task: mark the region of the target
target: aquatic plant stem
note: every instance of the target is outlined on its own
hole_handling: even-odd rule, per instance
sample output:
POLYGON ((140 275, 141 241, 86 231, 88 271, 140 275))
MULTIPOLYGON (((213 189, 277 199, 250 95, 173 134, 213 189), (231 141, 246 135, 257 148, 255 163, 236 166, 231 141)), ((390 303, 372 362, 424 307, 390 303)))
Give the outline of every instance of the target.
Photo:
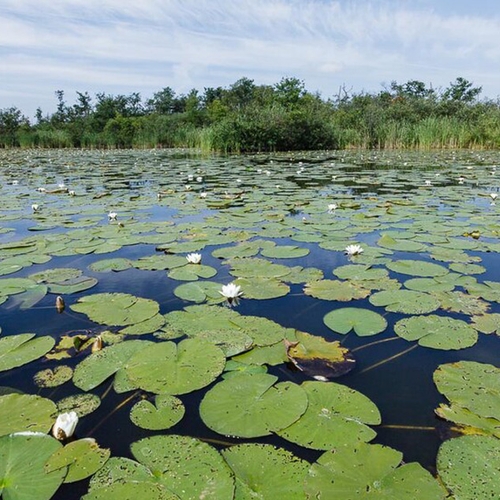
POLYGON ((358 373, 361 374, 367 372, 395 359, 413 350, 417 347, 418 347, 418 344, 415 344, 415 345, 397 354, 387 358, 363 369, 358 373))
POLYGON ((401 339, 401 337, 395 336, 396 337, 391 337, 386 339, 378 340, 349 350, 353 353, 372 346, 383 343, 396 340, 401 339))
POLYGON ((435 431, 436 429, 435 427, 431 426, 417 426, 405 425, 391 424, 387 424, 385 425, 381 425, 376 428, 378 428, 402 430, 406 430, 427 431, 435 431))
POLYGON ((124 400, 119 404, 102 419, 87 433, 87 436, 92 436, 97 429, 109 418, 136 397, 142 391, 138 390, 124 400))

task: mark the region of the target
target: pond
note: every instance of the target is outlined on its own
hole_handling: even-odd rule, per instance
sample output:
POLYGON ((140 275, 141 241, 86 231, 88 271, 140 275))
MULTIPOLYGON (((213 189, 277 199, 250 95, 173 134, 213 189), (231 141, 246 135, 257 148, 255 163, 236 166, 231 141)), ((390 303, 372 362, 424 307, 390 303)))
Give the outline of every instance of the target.
POLYGON ((0 437, 0 491, 6 499, 217 498, 356 498, 445 498, 449 491, 460 498, 493 498, 500 486, 500 293, 499 152, 474 151, 404 152, 338 151, 238 156, 207 156, 184 150, 121 151, 41 150, 13 151, 0 151, 0 437), (76 427, 61 425, 57 438, 56 417, 77 415, 76 427))

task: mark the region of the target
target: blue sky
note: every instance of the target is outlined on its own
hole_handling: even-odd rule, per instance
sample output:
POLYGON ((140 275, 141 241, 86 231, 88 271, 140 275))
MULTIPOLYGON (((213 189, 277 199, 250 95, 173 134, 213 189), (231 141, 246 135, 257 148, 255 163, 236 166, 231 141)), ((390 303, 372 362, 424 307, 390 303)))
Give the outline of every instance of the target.
POLYGON ((205 87, 227 87, 243 76, 259 84, 275 84, 283 77, 296 77, 304 81, 308 91, 319 91, 324 99, 334 96, 342 85, 353 92, 377 92, 392 81, 420 80, 437 89, 446 87, 459 75, 483 87, 482 97, 497 98, 500 94, 500 7, 497 0, 368 0, 0 0, 0 109, 16 105, 31 119, 39 105, 46 114, 56 111, 55 90, 64 90, 68 104, 75 102, 76 91, 101 92, 114 95, 138 92, 145 99, 168 85, 179 95, 195 88, 202 92, 205 87))

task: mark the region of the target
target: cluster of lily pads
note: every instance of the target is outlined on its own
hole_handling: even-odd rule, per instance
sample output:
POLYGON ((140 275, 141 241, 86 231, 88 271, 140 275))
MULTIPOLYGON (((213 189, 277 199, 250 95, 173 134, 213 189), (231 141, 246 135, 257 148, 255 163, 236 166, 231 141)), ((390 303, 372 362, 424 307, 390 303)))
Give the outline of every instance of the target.
POLYGON ((372 442, 383 417, 373 400, 341 383, 356 366, 356 355, 347 347, 349 336, 402 339, 414 346, 442 351, 471 349, 483 336, 500 332, 500 281, 480 278, 482 274, 495 278, 494 260, 500 250, 495 157, 470 152, 399 156, 395 153, 343 153, 205 158, 174 152, 3 151, 0 157, 3 204, 0 213, 0 301, 6 315, 51 307, 54 315, 71 315, 98 329, 44 334, 4 330, 0 336, 0 368, 7 382, 0 392, 0 494, 7 500, 57 498, 61 483, 89 482, 85 500, 124 498, 166 499, 211 498, 365 498, 490 498, 498 491, 500 471, 500 369, 479 360, 440 364, 433 373, 436 388, 448 401, 434 411, 458 436, 443 442, 436 458, 436 475, 415 462, 405 464, 401 452, 372 442), (130 440, 130 455, 120 456, 79 432, 86 419, 99 421, 99 409, 110 391, 125 398, 120 408, 128 410, 131 425, 150 436, 130 440), (246 303, 285 300, 292 293, 327 308, 322 335, 284 326, 268 317, 269 308, 262 307, 262 314, 244 314, 246 303), (183 397, 188 394, 198 395, 198 416, 208 431, 221 438, 211 444, 188 429, 190 415, 183 397), (153 277, 169 291, 167 300, 127 292, 136 279, 148 283, 153 277), (21 392, 14 386, 21 367, 34 370, 31 392, 21 392), (288 444, 316 452, 315 460, 307 460, 289 451, 288 444), (292 365, 302 378, 287 377, 288 367, 292 365), (279 445, 259 440, 273 435, 279 445))

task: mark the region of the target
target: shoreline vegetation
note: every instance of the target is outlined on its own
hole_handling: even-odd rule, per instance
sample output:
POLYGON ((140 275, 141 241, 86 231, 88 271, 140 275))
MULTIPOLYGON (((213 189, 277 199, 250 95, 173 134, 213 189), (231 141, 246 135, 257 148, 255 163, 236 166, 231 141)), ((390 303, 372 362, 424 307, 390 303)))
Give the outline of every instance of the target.
POLYGON ((139 93, 118 96, 100 93, 92 97, 88 92, 77 92, 76 103, 67 104, 63 90, 56 90, 57 110, 52 114, 46 114, 38 107, 33 124, 16 106, 0 110, 0 148, 196 148, 202 151, 226 153, 363 148, 368 149, 500 149, 500 100, 479 99, 482 89, 460 76, 445 89, 437 90, 415 79, 400 85, 395 81, 378 93, 354 93, 342 85, 334 98, 325 100, 319 94, 307 91, 304 82, 294 77, 283 78, 276 85, 256 85, 253 80, 243 77, 228 87, 207 88, 201 93, 195 89, 184 95, 178 95, 168 86, 144 101, 139 93))

